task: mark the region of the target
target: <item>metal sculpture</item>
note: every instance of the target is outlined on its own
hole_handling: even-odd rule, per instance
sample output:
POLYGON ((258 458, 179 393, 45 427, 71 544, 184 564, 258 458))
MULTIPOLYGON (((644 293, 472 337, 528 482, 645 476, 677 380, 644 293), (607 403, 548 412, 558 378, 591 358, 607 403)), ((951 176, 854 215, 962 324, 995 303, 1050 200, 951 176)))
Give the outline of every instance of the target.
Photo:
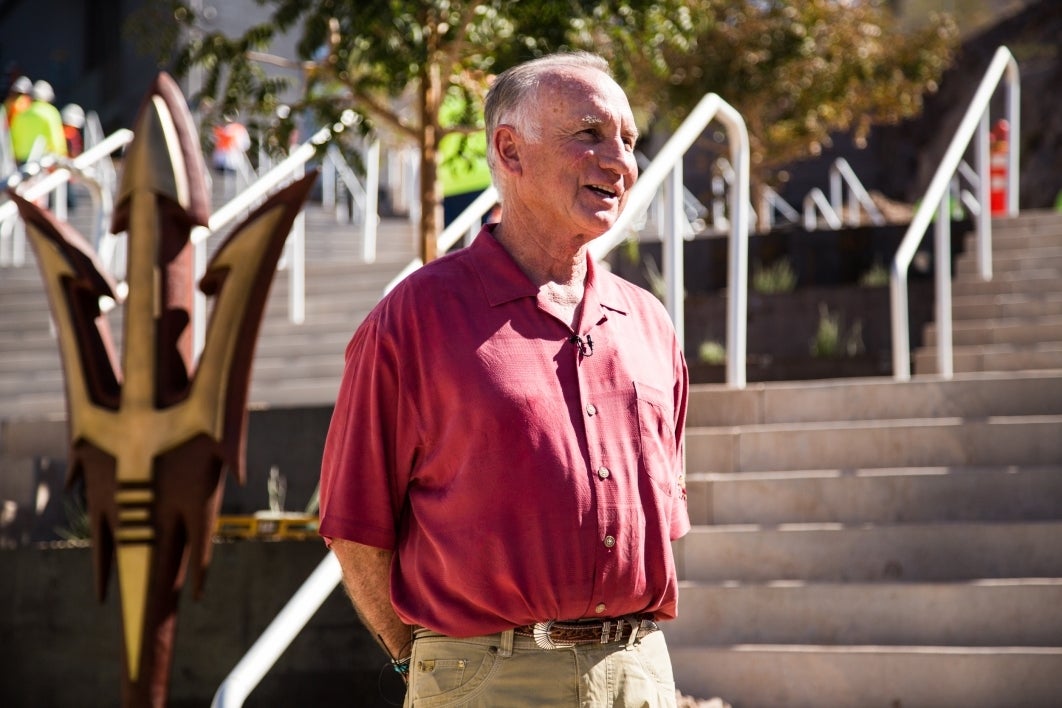
POLYGON ((97 598, 104 601, 112 564, 116 561, 121 610, 123 657, 122 706, 166 706, 179 593, 190 570, 196 599, 201 596, 226 469, 242 484, 249 378, 256 340, 271 281, 286 238, 316 176, 311 174, 274 195, 231 232, 210 261, 200 287, 213 301, 204 348, 196 363, 192 350, 193 286, 192 228, 207 223, 209 207, 206 170, 194 126, 179 88, 169 76, 160 73, 141 108, 125 164, 111 231, 128 233, 128 297, 124 305, 122 358, 119 364, 100 297, 117 298, 115 284, 87 242, 74 228, 14 194, 42 273, 56 325, 65 379, 70 445, 70 481, 84 477, 91 529, 97 598))

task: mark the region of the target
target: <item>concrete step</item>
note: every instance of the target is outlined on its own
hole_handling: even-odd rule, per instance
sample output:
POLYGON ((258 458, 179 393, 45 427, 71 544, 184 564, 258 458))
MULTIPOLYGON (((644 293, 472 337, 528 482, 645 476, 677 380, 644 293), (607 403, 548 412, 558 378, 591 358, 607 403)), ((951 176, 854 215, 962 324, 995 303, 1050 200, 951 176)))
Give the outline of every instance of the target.
MULTIPOLYGON (((994 256, 1012 252, 1020 252, 1032 249, 1051 248, 1062 244, 1062 228, 1043 226, 1028 228, 1002 228, 994 227, 992 234, 992 250, 994 256)), ((977 240, 976 233, 972 231, 963 236, 963 254, 975 254, 977 250, 977 240)))
POLYGON ((1046 232, 1062 235, 1062 214, 1052 209, 1035 209, 1031 210, 1023 210, 1018 216, 993 218, 993 231, 1005 233, 1046 232))
POLYGON ((829 582, 950 582, 1013 578, 1062 578, 1062 520, 1030 522, 969 522, 884 525, 831 523, 811 524, 749 524, 712 527, 699 526, 674 544, 681 580, 716 583, 829 582))
POLYGON ((750 644, 871 645, 1025 646, 1058 647, 1062 633, 1062 612, 1051 611, 1062 606, 1062 578, 1006 579, 971 582, 931 583, 922 582, 717 584, 684 582, 680 584, 681 622, 664 623, 669 646, 726 646, 750 644))
POLYGON ((1047 292, 1043 293, 984 296, 976 295, 953 298, 952 305, 953 321, 1016 317, 1036 318, 1041 317, 1062 316, 1062 292, 1047 292))
POLYGON ((62 392, 64 379, 57 357, 54 365, 37 369, 31 369, 21 370, 17 369, 7 370, 0 370, 0 396, 31 392, 62 392))
POLYGON ((816 381, 751 383, 744 389, 732 389, 716 383, 691 386, 687 419, 687 427, 808 422, 839 420, 843 421, 954 416, 973 418, 998 415, 1043 414, 1062 413, 1062 370, 1061 366, 1058 371, 1030 373, 976 372, 958 375, 949 380, 936 378, 899 382, 886 378, 820 380, 816 381))
MULTIPOLYGON (((1062 273, 1062 240, 1059 245, 1043 248, 1028 248, 1020 250, 1006 251, 993 255, 992 265, 993 277, 1005 273, 1024 273, 1044 269, 1053 269, 1057 272, 1062 273)), ((960 278, 974 278, 979 279, 979 271, 975 254, 967 253, 957 260, 955 268, 955 277, 960 278)))
MULTIPOLYGON (((952 336, 953 345, 961 346, 987 344, 1030 344, 1044 342, 1062 342, 1062 315, 1033 318, 1017 317, 953 321, 952 336)), ((937 325, 931 322, 925 327, 925 340, 928 346, 937 343, 937 325)))
POLYGON ((878 524, 986 521, 1048 521, 1062 518, 1062 464, 1038 466, 940 467, 810 470, 771 472, 742 472, 730 474, 695 473, 686 476, 689 514, 692 524, 768 524, 807 523, 878 524))
POLYGON ((954 298, 969 295, 1002 294, 1022 294, 1046 292, 1057 292, 1061 285, 1058 271, 1050 268, 1043 268, 1022 273, 1004 273, 996 274, 991 281, 969 280, 960 280, 953 283, 952 291, 954 298))
POLYGON ((332 405, 336 399, 340 385, 339 375, 324 378, 291 380, 290 378, 265 381, 253 378, 249 395, 249 408, 268 407, 284 407, 332 405))
POLYGON ((676 687, 686 695, 721 697, 737 708, 845 708, 879 706, 921 706, 929 708, 998 708, 1002 706, 1055 707, 1062 692, 1062 647, 1045 647, 851 646, 773 645, 742 644, 732 647, 677 647, 671 652, 676 687))
POLYGON ((687 430, 687 473, 726 473, 811 469, 853 469, 901 467, 1026 465, 1054 464, 1062 459, 1062 414, 1035 416, 1006 416, 975 420, 947 418, 774 424, 724 428, 687 430))
MULTIPOLYGON (((953 371, 958 373, 979 372, 1012 372, 1062 369, 1062 340, 1029 344, 996 344, 961 346, 953 346, 953 371)), ((936 347, 929 346, 917 349, 912 356, 912 371, 918 375, 932 375, 938 372, 936 347)))

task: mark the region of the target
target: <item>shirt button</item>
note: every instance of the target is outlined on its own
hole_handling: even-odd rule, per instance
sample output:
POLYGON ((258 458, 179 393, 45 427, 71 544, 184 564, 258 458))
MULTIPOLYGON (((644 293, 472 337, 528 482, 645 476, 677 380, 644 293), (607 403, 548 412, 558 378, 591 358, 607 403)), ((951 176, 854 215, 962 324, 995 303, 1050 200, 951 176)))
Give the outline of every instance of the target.
POLYGON ((605 546, 609 548, 614 547, 616 543, 616 539, 611 535, 607 535, 603 540, 605 546))
POLYGON ((597 471, 598 476, 602 479, 607 479, 610 475, 610 470, 605 466, 600 466, 597 471))
POLYGON ((589 416, 594 416, 597 411, 595 404, 588 404, 586 407, 586 411, 589 416))
POLYGON ((606 605, 604 603, 600 603, 596 605, 595 609, 595 613, 600 614, 604 613, 606 609, 606 605))

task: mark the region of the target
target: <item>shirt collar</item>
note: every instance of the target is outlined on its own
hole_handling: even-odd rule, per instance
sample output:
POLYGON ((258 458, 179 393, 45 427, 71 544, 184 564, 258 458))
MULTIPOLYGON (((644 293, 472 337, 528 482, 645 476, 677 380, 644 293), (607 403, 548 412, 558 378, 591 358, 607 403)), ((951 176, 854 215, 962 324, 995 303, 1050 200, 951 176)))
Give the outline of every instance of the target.
MULTIPOLYGON (((494 223, 483 226, 470 248, 473 266, 481 282, 489 305, 493 307, 524 297, 538 297, 537 289, 507 252, 493 236, 494 223)), ((595 301, 600 308, 622 314, 627 314, 626 300, 611 278, 599 278, 598 269, 589 253, 587 257, 586 303, 592 311, 595 301)))

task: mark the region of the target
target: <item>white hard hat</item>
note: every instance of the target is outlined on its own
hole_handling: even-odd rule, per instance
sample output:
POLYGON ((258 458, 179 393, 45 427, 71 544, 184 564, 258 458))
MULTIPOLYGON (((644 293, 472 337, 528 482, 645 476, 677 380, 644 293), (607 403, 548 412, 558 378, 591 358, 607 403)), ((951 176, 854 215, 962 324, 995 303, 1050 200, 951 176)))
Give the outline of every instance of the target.
POLYGON ((85 120, 85 115, 84 111, 80 105, 74 103, 70 103, 63 107, 61 111, 61 116, 63 124, 75 127, 80 129, 84 126, 85 120))
POLYGON ((32 95, 34 100, 48 102, 52 102, 55 97, 54 91, 50 83, 44 80, 38 80, 33 84, 32 95))
POLYGON ((32 91, 33 85, 31 80, 26 76, 19 76, 12 84, 10 88, 10 93, 29 95, 32 91))

